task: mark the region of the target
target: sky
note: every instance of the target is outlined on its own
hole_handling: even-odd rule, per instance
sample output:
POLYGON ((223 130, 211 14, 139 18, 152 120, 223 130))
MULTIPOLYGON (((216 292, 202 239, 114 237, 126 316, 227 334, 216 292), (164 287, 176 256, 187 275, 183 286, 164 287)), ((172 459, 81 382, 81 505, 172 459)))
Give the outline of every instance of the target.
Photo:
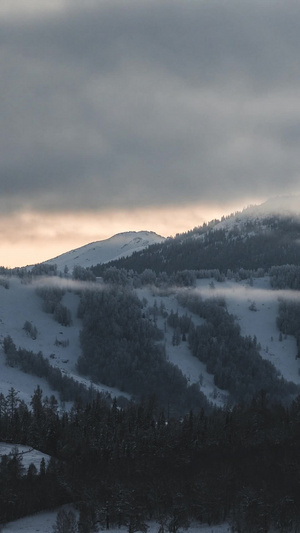
POLYGON ((166 237, 187 230, 210 220, 278 195, 300 193, 300 75, 299 60, 300 38, 300 2, 294 0, 84 0, 0 0, 0 118, 0 266, 20 266, 42 261, 87 243, 107 238, 121 231, 152 230, 166 237))

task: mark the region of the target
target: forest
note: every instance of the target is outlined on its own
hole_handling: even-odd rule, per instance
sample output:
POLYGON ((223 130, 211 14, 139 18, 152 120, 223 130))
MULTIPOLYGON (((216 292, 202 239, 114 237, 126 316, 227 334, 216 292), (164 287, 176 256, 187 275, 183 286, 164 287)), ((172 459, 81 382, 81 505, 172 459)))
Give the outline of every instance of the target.
POLYGON ((42 390, 38 387, 32 398, 30 409, 19 398, 12 388, 6 398, 0 393, 0 429, 3 440, 33 446, 50 455, 49 464, 42 460, 39 470, 31 464, 25 473, 17 450, 10 456, 2 456, 0 466, 0 524, 43 509, 51 509, 63 503, 73 502, 79 511, 78 529, 80 533, 123 525, 127 526, 129 532, 147 530, 146 520, 156 520, 163 531, 177 532, 187 527, 192 519, 213 525, 227 520, 238 532, 270 531, 272 527, 281 532, 296 531, 300 526, 300 502, 299 479, 300 396, 287 407, 277 404, 269 404, 265 393, 261 391, 248 405, 241 404, 229 409, 215 409, 209 413, 192 411, 183 417, 166 419, 164 412, 160 410, 154 396, 142 402, 132 402, 124 408, 118 408, 115 402, 111 405, 99 395, 92 402, 84 405, 78 400, 69 413, 58 416, 56 401, 42 397, 42 390))
POLYGON ((78 360, 77 366, 80 373, 87 375, 94 381, 98 381, 131 393, 138 398, 155 394, 160 405, 169 413, 178 415, 183 414, 190 409, 208 409, 208 401, 197 385, 188 385, 187 380, 178 368, 167 361, 163 343, 163 334, 151 319, 150 321, 143 312, 142 304, 133 291, 125 287, 114 286, 98 292, 88 291, 82 292, 78 312, 78 317, 82 318, 83 324, 80 336, 82 353, 78 360))
MULTIPOLYGON (((115 266, 119 269, 133 270, 141 274, 146 269, 151 269, 158 275, 164 272, 169 276, 182 270, 217 269, 225 275, 228 269, 236 271, 240 268, 256 270, 260 268, 268 270, 273 266, 294 265, 300 265, 300 248, 298 243, 300 236, 300 220, 296 218, 274 216, 263 220, 263 225, 257 221, 249 222, 242 232, 237 224, 230 230, 216 228, 217 221, 209 226, 205 225, 185 234, 181 234, 174 238, 168 238, 164 243, 151 245, 146 251, 136 252, 128 257, 119 259, 108 264, 110 266, 115 266)), ((91 269, 96 276, 101 276, 106 269, 107 265, 96 265, 91 269)))

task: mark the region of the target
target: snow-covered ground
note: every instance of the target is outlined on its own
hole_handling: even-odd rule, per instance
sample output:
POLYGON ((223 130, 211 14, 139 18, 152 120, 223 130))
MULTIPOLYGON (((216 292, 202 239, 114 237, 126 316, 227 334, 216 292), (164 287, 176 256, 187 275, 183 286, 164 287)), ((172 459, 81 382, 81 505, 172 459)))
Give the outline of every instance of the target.
MULTIPOLYGON (((2 530, 2 533, 53 533, 53 526, 56 520, 57 511, 45 512, 23 518, 5 525, 2 530)), ((181 532, 186 531, 193 533, 229 533, 231 530, 227 522, 223 524, 210 526, 203 524, 191 524, 187 530, 180 529, 181 532)), ((148 522, 148 533, 158 533, 159 528, 159 524, 154 522, 148 522)), ((122 526, 119 528, 111 528, 109 533, 124 533, 128 532, 128 528, 122 526)))
POLYGON ((13 444, 0 442, 0 458, 5 455, 13 455, 17 452, 20 456, 22 460, 22 464, 24 468, 25 474, 30 464, 34 464, 38 471, 39 470, 41 461, 43 459, 45 460, 46 466, 50 459, 50 456, 28 446, 21 445, 17 445, 13 444))
MULTIPOLYGON (((17 391, 20 399, 29 404, 32 395, 38 384, 42 388, 44 397, 54 394, 59 400, 57 393, 51 389, 46 380, 22 372, 16 368, 7 367, 5 363, 5 356, 1 343, 7 335, 11 336, 17 348, 21 347, 35 353, 42 352, 43 356, 49 358, 51 365, 57 367, 64 373, 89 387, 91 381, 77 374, 76 363, 81 352, 80 348, 79 335, 81 327, 81 320, 77 318, 77 311, 79 296, 73 292, 67 290, 61 302, 71 311, 72 319, 72 325, 67 327, 59 325, 50 314, 45 313, 42 309, 42 299, 36 294, 36 284, 23 284, 19 278, 11 277, 9 281, 9 289, 0 286, 0 391, 6 396, 11 386, 17 391), (25 321, 29 321, 38 331, 37 337, 34 341, 23 329, 25 321), (62 345, 64 341, 68 342, 67 346, 62 345)), ((109 393, 113 396, 127 396, 118 390, 102 385, 93 386, 100 391, 109 393)), ((59 278, 50 278, 50 282, 63 283, 59 278)))

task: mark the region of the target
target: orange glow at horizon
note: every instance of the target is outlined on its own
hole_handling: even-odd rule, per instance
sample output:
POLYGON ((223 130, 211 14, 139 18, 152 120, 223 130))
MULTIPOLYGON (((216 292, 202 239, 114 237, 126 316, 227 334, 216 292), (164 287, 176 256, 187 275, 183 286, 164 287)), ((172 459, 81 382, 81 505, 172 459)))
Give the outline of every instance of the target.
POLYGON ((140 208, 135 209, 113 210, 98 212, 72 212, 60 213, 22 212, 0 217, 0 266, 11 267, 20 267, 45 261, 66 252, 92 242, 106 239, 118 233, 130 231, 153 231, 165 237, 184 232, 211 220, 241 209, 241 207, 231 207, 226 210, 218 206, 209 207, 196 204, 184 206, 140 208))

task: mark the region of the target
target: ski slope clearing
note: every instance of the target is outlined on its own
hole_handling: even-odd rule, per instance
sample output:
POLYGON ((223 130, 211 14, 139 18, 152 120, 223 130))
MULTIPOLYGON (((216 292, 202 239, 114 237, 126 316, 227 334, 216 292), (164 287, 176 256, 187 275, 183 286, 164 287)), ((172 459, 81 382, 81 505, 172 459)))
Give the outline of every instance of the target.
POLYGON ((150 245, 165 241, 164 237, 160 236, 153 232, 143 231, 139 232, 126 232, 118 234, 108 239, 91 243, 65 253, 47 261, 44 263, 51 264, 56 264, 58 271, 64 272, 65 266, 71 272, 76 265, 86 268, 118 259, 122 257, 126 257, 137 251, 141 251, 150 245))
POLYGON ((262 357, 270 361, 279 371, 286 380, 299 384, 300 380, 299 370, 300 368, 300 360, 296 359, 297 351, 296 340, 293 336, 287 335, 280 340, 280 333, 276 324, 276 320, 278 313, 278 301, 280 297, 295 299, 300 299, 300 292, 275 290, 270 287, 270 280, 267 275, 266 277, 254 279, 252 287, 249 283, 242 281, 237 282, 229 280, 220 283, 214 282, 215 289, 210 288, 210 280, 199 280, 197 284, 197 289, 204 298, 216 295, 223 296, 226 300, 228 311, 235 316, 240 326, 242 335, 247 336, 256 337, 261 346, 260 353, 262 357))
MULTIPOLYGON (((193 356, 186 340, 175 346, 172 344, 173 330, 167 323, 166 319, 158 315, 157 320, 157 325, 164 333, 164 343, 166 352, 167 360, 178 367, 187 379, 189 384, 199 383, 200 389, 213 404, 221 407, 225 404, 228 397, 228 393, 218 388, 214 383, 214 376, 206 371, 206 365, 197 358, 193 356)), ((179 304, 176 295, 176 291, 168 296, 161 296, 154 288, 137 289, 137 295, 141 300, 146 299, 150 308, 156 305, 158 309, 163 306, 167 314, 172 312, 182 315, 188 314, 196 326, 202 324, 204 320, 186 309, 179 304)))

